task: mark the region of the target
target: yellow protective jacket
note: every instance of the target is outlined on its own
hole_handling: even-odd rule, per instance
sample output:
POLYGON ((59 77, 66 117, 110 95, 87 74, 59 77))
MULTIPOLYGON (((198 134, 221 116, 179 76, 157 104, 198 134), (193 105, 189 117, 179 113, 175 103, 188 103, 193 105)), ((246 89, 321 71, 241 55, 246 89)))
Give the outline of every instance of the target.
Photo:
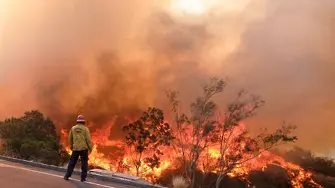
POLYGON ((70 147, 72 151, 78 151, 87 150, 91 151, 92 149, 92 143, 90 134, 89 129, 85 126, 81 124, 77 124, 71 128, 69 135, 69 141, 70 147))

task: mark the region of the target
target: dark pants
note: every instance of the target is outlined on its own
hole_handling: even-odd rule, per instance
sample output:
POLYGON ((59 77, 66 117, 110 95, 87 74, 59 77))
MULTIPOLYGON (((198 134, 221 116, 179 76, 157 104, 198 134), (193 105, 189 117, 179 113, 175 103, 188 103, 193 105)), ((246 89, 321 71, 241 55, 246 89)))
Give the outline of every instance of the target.
POLYGON ((72 173, 80 155, 81 163, 81 178, 82 180, 86 180, 87 175, 88 161, 88 150, 83 150, 81 151, 73 151, 68 166, 67 172, 65 176, 66 177, 68 178, 71 177, 72 173))

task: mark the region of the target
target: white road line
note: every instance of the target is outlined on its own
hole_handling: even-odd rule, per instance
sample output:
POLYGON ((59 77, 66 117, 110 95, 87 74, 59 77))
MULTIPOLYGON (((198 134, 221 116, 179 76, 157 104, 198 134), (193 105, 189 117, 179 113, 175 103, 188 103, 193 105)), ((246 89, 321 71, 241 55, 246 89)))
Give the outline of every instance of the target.
MULTIPOLYGON (((40 171, 33 170, 26 168, 19 167, 5 164, 0 164, 0 167, 6 167, 18 169, 22 170, 26 170, 27 171, 41 174, 46 175, 62 178, 64 177, 62 176, 53 174, 44 172, 40 172, 40 171)), ((111 188, 115 188, 115 187, 104 185, 92 182, 88 182, 89 181, 85 182, 85 183, 98 186, 100 187, 111 188)), ((79 181, 81 180, 71 178, 71 180, 78 181, 79 181)))

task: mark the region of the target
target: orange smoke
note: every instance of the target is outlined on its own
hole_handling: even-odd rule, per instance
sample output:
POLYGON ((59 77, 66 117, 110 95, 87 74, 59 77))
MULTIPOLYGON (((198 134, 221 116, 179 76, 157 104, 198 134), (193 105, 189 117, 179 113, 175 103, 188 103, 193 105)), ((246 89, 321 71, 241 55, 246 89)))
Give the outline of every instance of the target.
MULTIPOLYGON (((197 17, 172 13, 166 5, 167 1, 147 0, 145 4, 141 0, 107 1, 102 2, 77 0, 59 1, 46 1, 32 0, 28 2, 19 0, 0 0, 0 104, 0 118, 18 115, 27 110, 38 109, 53 119, 59 129, 72 127, 77 114, 81 113, 94 122, 93 131, 115 119, 110 136, 116 140, 120 139, 120 127, 128 122, 123 116, 135 116, 148 106, 156 106, 166 110, 164 89, 175 89, 181 91, 181 99, 186 104, 199 93, 198 85, 212 75, 226 75, 232 77, 232 90, 244 88, 254 93, 261 94, 268 104, 256 119, 252 120, 256 126, 263 127, 277 124, 284 119, 298 125, 299 144, 325 153, 332 148, 334 141, 332 125, 334 121, 335 102, 333 98, 335 74, 333 47, 335 43, 333 19, 334 7, 334 0, 315 1, 291 0, 253 0, 225 1, 197 17), (316 124, 320 129, 315 130, 316 124), (319 140, 321 144, 313 140, 319 140)), ((226 95, 228 100, 233 92, 226 95)))

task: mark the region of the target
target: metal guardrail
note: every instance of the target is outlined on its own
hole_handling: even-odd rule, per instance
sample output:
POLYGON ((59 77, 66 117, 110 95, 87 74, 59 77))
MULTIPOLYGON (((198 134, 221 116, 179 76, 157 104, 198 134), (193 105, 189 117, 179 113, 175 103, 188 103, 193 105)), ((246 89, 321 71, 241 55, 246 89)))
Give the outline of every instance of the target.
MULTIPOLYGON (((109 182, 118 183, 120 184, 134 186, 142 188, 163 188, 165 187, 149 184, 150 183, 145 183, 141 178, 133 176, 129 176, 124 174, 118 173, 112 173, 114 172, 107 173, 107 171, 106 171, 94 169, 88 172, 88 177, 91 178, 109 182)), ((63 167, 51 165, 49 165, 37 162, 13 158, 1 155, 0 154, 0 159, 3 160, 22 164, 34 167, 42 168, 56 171, 65 173, 67 169, 63 167)), ((73 174, 78 175, 80 175, 80 171, 75 170, 74 169, 73 174)))
POLYGON ((140 177, 134 176, 129 175, 116 172, 109 171, 100 169, 93 169, 88 171, 89 174, 93 174, 95 175, 109 177, 113 177, 127 181, 132 181, 141 183, 145 184, 149 184, 149 183, 140 177))

